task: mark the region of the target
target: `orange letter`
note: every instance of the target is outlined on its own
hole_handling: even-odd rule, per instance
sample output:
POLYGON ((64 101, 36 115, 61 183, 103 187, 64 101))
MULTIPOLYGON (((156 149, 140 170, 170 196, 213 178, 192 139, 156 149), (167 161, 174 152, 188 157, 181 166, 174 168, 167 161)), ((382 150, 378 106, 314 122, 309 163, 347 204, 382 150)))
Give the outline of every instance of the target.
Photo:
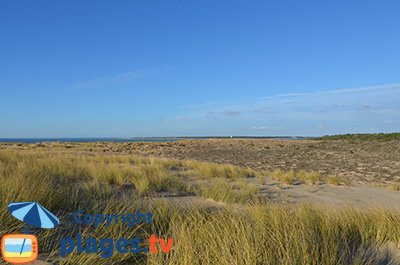
POLYGON ((167 245, 165 244, 165 240, 161 238, 159 239, 161 246, 161 247, 164 253, 167 254, 171 249, 173 244, 173 240, 172 238, 168 238, 167 241, 167 245))
POLYGON ((149 245, 150 251, 153 254, 157 254, 158 252, 157 247, 156 249, 155 244, 160 240, 157 237, 156 238, 154 234, 150 236, 149 240, 150 246, 149 245))

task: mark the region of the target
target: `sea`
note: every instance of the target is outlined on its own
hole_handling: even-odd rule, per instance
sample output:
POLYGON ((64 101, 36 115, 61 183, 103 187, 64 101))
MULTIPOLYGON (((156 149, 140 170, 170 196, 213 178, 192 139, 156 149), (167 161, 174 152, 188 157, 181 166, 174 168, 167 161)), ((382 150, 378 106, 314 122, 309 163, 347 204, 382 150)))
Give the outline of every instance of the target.
POLYGON ((233 138, 238 139, 280 139, 297 140, 310 139, 314 137, 288 136, 206 136, 204 137, 143 137, 121 138, 115 138, 109 137, 101 138, 0 138, 0 142, 13 143, 29 143, 52 142, 168 142, 182 140, 191 140, 214 139, 229 139, 233 138))

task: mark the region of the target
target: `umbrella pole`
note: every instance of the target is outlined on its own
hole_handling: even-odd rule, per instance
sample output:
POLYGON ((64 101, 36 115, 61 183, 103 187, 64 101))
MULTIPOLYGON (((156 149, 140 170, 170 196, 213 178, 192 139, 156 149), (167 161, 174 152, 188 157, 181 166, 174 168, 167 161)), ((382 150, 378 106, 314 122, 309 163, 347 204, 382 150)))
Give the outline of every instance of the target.
POLYGON ((22 254, 25 243, 26 239, 25 237, 23 240, 22 246, 20 252, 20 254, 22 254))
POLYGON ((23 234, 31 234, 30 227, 28 225, 24 225, 26 226, 23 226, 22 231, 23 229, 23 234))

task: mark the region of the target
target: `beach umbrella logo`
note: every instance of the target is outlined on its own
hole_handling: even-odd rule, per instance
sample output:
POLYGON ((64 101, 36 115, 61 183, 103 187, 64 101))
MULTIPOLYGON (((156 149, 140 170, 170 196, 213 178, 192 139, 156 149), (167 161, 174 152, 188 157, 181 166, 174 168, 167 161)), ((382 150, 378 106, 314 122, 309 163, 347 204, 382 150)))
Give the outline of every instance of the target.
POLYGON ((32 262, 36 260, 38 256, 38 241, 35 235, 27 234, 28 228, 29 226, 34 227, 51 229, 59 225, 59 219, 53 214, 37 202, 15 202, 8 205, 9 212, 16 218, 26 224, 25 234, 7 234, 2 236, 1 243, 1 250, 4 261, 14 264, 23 264, 32 262))
POLYGON ((59 225, 59 219, 53 214, 37 202, 18 202, 16 203, 9 203, 8 208, 9 212, 16 218, 21 221, 30 226, 49 229, 54 228, 59 225))

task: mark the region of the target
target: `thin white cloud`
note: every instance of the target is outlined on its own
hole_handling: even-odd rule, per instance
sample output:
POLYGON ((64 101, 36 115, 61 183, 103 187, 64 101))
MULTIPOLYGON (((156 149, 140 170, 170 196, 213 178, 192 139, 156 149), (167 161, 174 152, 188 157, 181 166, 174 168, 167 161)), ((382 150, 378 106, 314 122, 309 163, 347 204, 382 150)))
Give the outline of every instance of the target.
POLYGON ((183 110, 179 117, 171 117, 166 121, 184 124, 189 123, 212 127, 214 126, 230 128, 242 128, 244 133, 256 130, 269 130, 287 132, 296 135, 303 132, 307 133, 319 130, 331 133, 357 131, 371 131, 377 128, 381 131, 392 130, 397 123, 391 123, 391 128, 386 121, 390 120, 397 121, 399 113, 400 93, 400 84, 387 85, 359 88, 344 89, 328 91, 320 91, 311 93, 297 93, 281 94, 265 97, 246 104, 199 104, 183 110), (272 124, 275 126, 268 126, 264 124, 272 124), (259 123, 262 126, 254 126, 259 123))
POLYGON ((77 90, 81 89, 94 88, 108 86, 115 86, 123 84, 128 83, 136 79, 138 79, 149 76, 154 74, 157 70, 153 69, 142 69, 138 70, 127 72, 117 74, 117 75, 92 79, 82 81, 77 83, 72 86, 72 89, 76 89, 77 90))
POLYGON ((367 92, 372 91, 376 91, 396 89, 400 89, 400 83, 396 83, 394 84, 380 85, 376 86, 372 86, 357 88, 350 88, 331 90, 326 90, 314 92, 296 93, 288 93, 280 94, 264 97, 261 99, 270 99, 282 97, 283 98, 297 97, 312 96, 312 97, 320 95, 347 94, 367 92))

